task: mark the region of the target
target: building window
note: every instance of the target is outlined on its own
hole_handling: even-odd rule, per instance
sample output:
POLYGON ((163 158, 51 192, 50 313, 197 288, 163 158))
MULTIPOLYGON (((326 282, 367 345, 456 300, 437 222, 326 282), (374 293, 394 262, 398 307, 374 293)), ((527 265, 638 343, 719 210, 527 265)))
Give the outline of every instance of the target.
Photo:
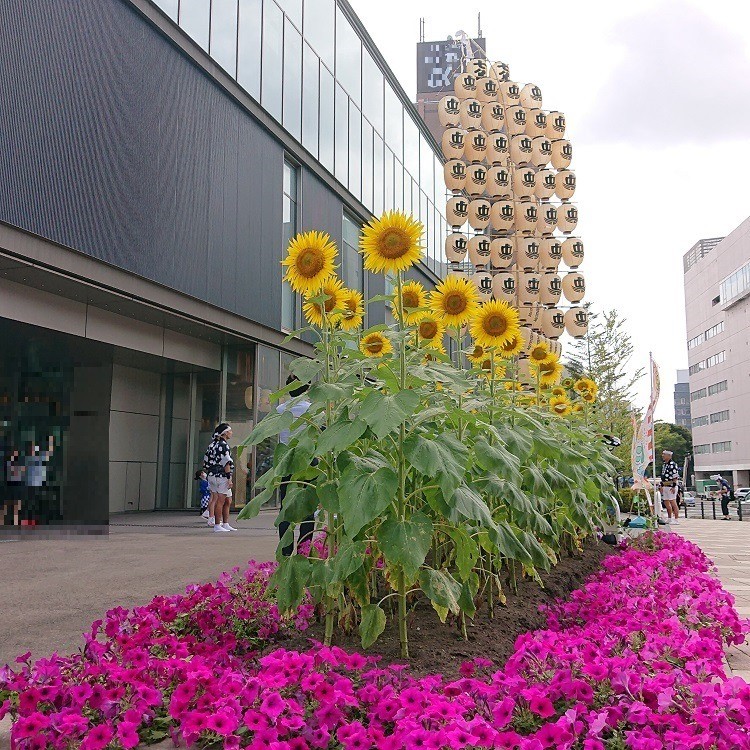
POLYGON ((711 452, 711 444, 702 444, 700 445, 694 445, 693 450, 694 454, 703 454, 711 452))
POLYGON ((244 87, 253 98, 260 102, 260 73, 262 30, 262 0, 239 0, 238 56, 238 64, 237 79, 240 85, 244 87))
POLYGON ((702 416, 700 417, 696 417, 692 419, 692 426, 695 427, 707 425, 709 422, 708 416, 702 416))
POLYGON ((301 140, 302 94, 302 37, 287 18, 284 28, 284 64, 283 87, 283 127, 299 141, 301 140))
POLYGON ((238 0, 212 0, 211 12, 210 43, 210 55, 234 78, 237 73, 237 42, 238 0))
POLYGON ((730 417, 728 410, 724 410, 719 412, 710 414, 710 423, 713 424, 719 422, 728 421, 730 417))
POLYGON ((689 367, 689 374, 693 375, 701 371, 717 365, 725 361, 725 352, 722 351, 689 367))
POLYGON ((714 453, 730 452, 732 447, 731 441, 722 441, 724 442, 712 443, 711 446, 711 452, 714 453))
MULTIPOLYGON (((287 248, 291 240, 297 234, 298 214, 298 168, 285 159, 283 170, 283 214, 282 237, 282 257, 285 257, 287 248)), ((282 328, 288 331, 296 330, 298 323, 298 298, 287 282, 282 282, 282 328)))
MULTIPOLYGON (((708 396, 716 395, 716 394, 727 390, 728 386, 726 380, 717 383, 712 385, 708 387, 708 396)), ((706 389, 702 389, 705 395, 706 389)))
POLYGON ((719 323, 706 330, 706 331, 691 339, 687 343, 688 351, 694 348, 724 331, 724 321, 720 321, 719 323))
POLYGON ((344 211, 343 215, 342 234, 343 241, 341 271, 342 280, 347 288, 353 289, 364 293, 364 283, 363 260, 359 250, 359 238, 361 230, 361 226, 359 222, 344 211))
POLYGON ((736 299, 744 297, 750 289, 750 262, 744 265, 723 280, 720 285, 720 299, 723 305, 736 299))
POLYGON ((321 103, 319 96, 319 58, 308 45, 304 43, 303 55, 302 118, 302 143, 314 156, 318 157, 318 114, 321 103))
POLYGON ((179 24, 190 37, 204 49, 208 51, 209 45, 210 13, 210 0, 181 0, 180 5, 179 20, 179 24))
POLYGON ((706 388, 702 388, 694 392, 691 392, 690 397, 691 403, 702 398, 706 397, 707 393, 706 388))
POLYGON ((281 122, 282 108, 282 101, 284 14, 274 2, 265 2, 264 6, 263 19, 262 66, 262 79, 261 100, 263 106, 277 121, 281 122))

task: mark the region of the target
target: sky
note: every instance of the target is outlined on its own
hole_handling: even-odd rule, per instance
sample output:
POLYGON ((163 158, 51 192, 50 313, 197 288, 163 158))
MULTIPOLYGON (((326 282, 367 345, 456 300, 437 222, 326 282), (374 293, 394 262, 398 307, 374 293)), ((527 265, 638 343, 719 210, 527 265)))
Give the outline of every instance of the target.
MULTIPOLYGON (((672 393, 677 369, 687 369, 682 256, 701 238, 726 236, 750 215, 750 181, 747 176, 750 107, 750 4, 732 0, 690 1, 630 0, 627 4, 571 0, 567 2, 448 2, 444 0, 349 0, 409 95, 416 97, 416 48, 420 17, 426 17, 425 41, 442 40, 462 29, 474 38, 479 11, 489 58, 508 63, 512 81, 536 83, 543 90, 543 108, 564 111, 573 148, 580 221, 576 233, 584 240, 587 298, 597 310, 617 308, 636 346, 630 369, 648 368, 649 351, 660 367, 662 390, 655 418, 674 421, 672 393)), ((637 406, 645 408, 650 390, 647 376, 638 383, 637 406)))

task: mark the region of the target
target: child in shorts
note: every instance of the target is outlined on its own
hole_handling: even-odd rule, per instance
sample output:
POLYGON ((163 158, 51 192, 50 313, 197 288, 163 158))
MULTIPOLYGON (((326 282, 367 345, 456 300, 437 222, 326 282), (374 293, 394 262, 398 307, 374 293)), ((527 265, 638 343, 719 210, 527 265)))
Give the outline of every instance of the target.
POLYGON ((194 478, 199 484, 201 515, 204 518, 208 519, 209 515, 209 511, 208 509, 211 493, 210 491, 206 473, 202 470, 198 470, 195 474, 194 478))

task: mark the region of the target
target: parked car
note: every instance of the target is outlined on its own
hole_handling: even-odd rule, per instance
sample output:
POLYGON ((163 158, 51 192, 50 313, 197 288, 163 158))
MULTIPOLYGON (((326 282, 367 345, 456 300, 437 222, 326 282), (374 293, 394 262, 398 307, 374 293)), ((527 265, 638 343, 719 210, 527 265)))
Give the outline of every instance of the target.
POLYGON ((735 498, 738 501, 746 502, 748 499, 748 495, 750 495, 750 487, 741 487, 734 490, 735 498))
POLYGON ((693 491, 685 491, 683 494, 684 501, 686 506, 691 507, 695 506, 696 502, 697 494, 693 491))

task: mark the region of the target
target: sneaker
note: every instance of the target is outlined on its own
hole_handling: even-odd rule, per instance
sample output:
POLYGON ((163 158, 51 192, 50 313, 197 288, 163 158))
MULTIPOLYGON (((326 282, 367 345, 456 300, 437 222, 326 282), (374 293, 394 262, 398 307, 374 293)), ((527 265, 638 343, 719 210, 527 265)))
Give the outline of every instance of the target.
POLYGON ((229 530, 224 528, 221 524, 219 524, 214 526, 214 532, 228 533, 229 530))
POLYGON ((203 511, 201 515, 203 518, 207 519, 209 518, 209 514, 208 509, 207 509, 203 511))
POLYGON ((679 520, 676 518, 674 519, 673 519, 671 523, 674 525, 678 525, 679 524, 679 520))
POLYGON ((235 531, 238 530, 234 527, 233 527, 227 523, 223 523, 222 526, 226 531, 235 531))
POLYGON ((210 527, 212 527, 215 525, 215 521, 214 517, 210 516, 207 521, 207 525, 210 527))

